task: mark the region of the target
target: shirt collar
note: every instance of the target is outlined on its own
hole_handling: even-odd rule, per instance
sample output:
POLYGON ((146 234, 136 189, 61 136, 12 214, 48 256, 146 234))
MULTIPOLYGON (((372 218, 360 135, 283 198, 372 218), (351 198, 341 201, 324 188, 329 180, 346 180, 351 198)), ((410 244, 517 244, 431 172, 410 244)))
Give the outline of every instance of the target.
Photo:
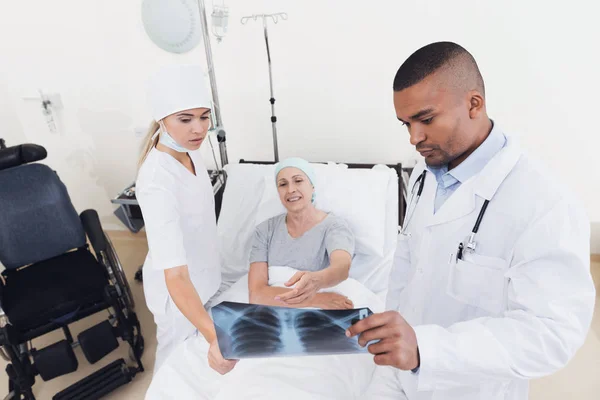
POLYGON ((506 144, 506 137, 492 120, 492 129, 490 133, 483 143, 460 164, 449 172, 447 165, 437 168, 428 168, 436 177, 437 183, 446 188, 458 182, 462 184, 482 170, 485 166, 506 144))

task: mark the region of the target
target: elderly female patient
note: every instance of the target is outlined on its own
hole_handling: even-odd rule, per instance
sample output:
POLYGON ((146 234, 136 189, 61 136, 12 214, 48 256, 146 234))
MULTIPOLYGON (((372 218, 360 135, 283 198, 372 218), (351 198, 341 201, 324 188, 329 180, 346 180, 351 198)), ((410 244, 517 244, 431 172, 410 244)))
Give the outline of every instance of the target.
POLYGON ((291 158, 277 164, 275 174, 276 184, 280 199, 287 211, 260 224, 255 230, 250 257, 249 283, 250 303, 292 307, 314 307, 326 309, 346 309, 353 308, 353 304, 347 297, 331 292, 317 293, 321 289, 334 286, 348 278, 354 249, 354 236, 343 219, 330 213, 319 210, 314 206, 315 192, 314 184, 315 176, 313 168, 307 161, 297 158, 291 158), (293 267, 299 271, 284 285, 289 288, 273 287, 268 286, 268 265, 293 267))

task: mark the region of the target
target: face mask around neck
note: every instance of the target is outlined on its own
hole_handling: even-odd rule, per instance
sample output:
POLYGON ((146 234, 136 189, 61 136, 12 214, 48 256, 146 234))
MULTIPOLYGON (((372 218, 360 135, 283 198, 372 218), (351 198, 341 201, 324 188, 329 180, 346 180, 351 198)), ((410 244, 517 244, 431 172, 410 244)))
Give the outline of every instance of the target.
POLYGON ((177 143, 166 130, 167 129, 160 129, 163 131, 158 135, 160 135, 159 139, 159 143, 160 143, 173 150, 179 152, 183 153, 187 153, 189 150, 182 146, 177 143))

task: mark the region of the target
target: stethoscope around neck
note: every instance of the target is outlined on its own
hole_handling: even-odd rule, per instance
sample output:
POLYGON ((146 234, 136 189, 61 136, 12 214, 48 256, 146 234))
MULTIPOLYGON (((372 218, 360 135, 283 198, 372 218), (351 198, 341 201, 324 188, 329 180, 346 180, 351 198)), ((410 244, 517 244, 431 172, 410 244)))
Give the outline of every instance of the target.
MULTIPOLYGON (((407 210, 406 217, 402 228, 400 234, 407 237, 411 236, 407 229, 414 214, 424 188, 425 180, 427 171, 425 169, 419 176, 413 185, 411 191, 411 195, 407 210)), ((476 221, 470 235, 466 247, 467 251, 474 252, 476 247, 475 236, 479 229, 482 219, 485 214, 489 202, 486 198, 481 208, 476 221)), ((465 250, 465 246, 462 241, 459 243, 457 254, 457 259, 462 259, 463 253, 465 250)))

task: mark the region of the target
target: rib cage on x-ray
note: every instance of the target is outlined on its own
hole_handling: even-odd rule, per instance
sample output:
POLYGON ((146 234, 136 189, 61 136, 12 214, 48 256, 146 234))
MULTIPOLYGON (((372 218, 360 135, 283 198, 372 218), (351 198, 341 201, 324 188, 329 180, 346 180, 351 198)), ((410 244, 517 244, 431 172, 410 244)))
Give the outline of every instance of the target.
POLYGON ((325 338, 345 338, 345 330, 337 319, 332 315, 326 311, 314 311, 310 312, 301 313, 296 317, 295 324, 295 328, 301 341, 304 346, 305 352, 309 353, 318 352, 342 351, 346 350, 349 351, 357 349, 355 343, 347 340, 322 340, 325 338))
POLYGON ((359 346, 356 338, 346 338, 345 331, 352 323, 371 314, 369 309, 351 310, 319 310, 286 308, 225 302, 215 306, 212 310, 221 351, 225 358, 240 358, 274 356, 320 354, 338 354, 363 352, 367 350, 359 346))
POLYGON ((281 324, 277 315, 273 310, 253 308, 239 318, 233 325, 231 329, 231 335, 235 338, 239 339, 232 342, 232 348, 233 352, 242 356, 250 356, 258 351, 272 353, 278 353, 284 347, 281 338, 282 329, 281 324))

